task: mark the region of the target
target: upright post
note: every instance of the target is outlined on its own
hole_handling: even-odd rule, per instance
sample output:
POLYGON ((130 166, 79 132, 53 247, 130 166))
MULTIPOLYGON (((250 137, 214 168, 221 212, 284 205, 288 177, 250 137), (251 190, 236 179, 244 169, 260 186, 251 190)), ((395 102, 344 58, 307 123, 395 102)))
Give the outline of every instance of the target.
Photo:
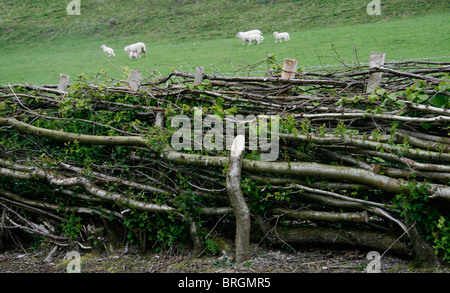
POLYGON ((196 69, 196 71, 194 79, 194 85, 200 85, 202 83, 203 79, 204 67, 202 66, 197 66, 196 69))
POLYGON ((250 256, 250 230, 251 226, 249 209, 245 201, 241 188, 241 176, 242 160, 245 147, 245 137, 242 135, 238 135, 234 140, 230 151, 228 167, 226 176, 227 192, 236 217, 235 254, 235 263, 241 263, 248 260, 250 256))
POLYGON ((141 75, 142 71, 131 71, 131 72, 129 80, 129 84, 130 88, 134 91, 138 91, 140 87, 140 83, 141 75))
POLYGON ((69 76, 64 74, 60 74, 60 77, 58 85, 58 90, 62 92, 67 92, 68 83, 70 78, 69 76))
POLYGON ((284 62, 281 75, 281 79, 285 79, 289 80, 295 78, 295 74, 297 69, 298 61, 298 59, 285 59, 284 62))
POLYGON ((164 126, 164 113, 162 112, 158 112, 156 113, 155 122, 155 126, 156 126, 162 129, 164 126))
MULTIPOLYGON (((382 67, 384 65, 386 53, 373 53, 373 51, 370 55, 369 64, 369 69, 382 67)), ((380 72, 375 72, 370 74, 366 90, 366 93, 371 93, 375 88, 380 86, 381 82, 382 73, 380 72)))

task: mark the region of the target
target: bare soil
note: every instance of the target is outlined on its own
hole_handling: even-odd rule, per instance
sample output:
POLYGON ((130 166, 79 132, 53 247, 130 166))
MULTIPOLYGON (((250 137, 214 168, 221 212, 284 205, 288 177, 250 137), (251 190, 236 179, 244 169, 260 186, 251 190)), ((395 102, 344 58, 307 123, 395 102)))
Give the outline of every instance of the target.
MULTIPOLYGON (((80 251, 80 265, 82 273, 367 273, 367 267, 371 261, 367 256, 368 251, 354 250, 332 250, 320 248, 303 249, 295 252, 286 252, 278 250, 270 250, 254 246, 251 258, 246 263, 238 264, 231 262, 232 257, 226 255, 214 256, 206 254, 197 258, 192 257, 191 252, 182 250, 156 253, 132 251, 112 253, 85 251, 80 251)), ((66 273, 69 261, 64 258, 69 250, 58 248, 50 258, 50 251, 42 250, 37 252, 9 251, 0 254, 0 273, 66 273)), ((430 273, 435 272, 450 273, 449 267, 432 269, 416 268, 412 266, 414 260, 393 255, 386 254, 381 257, 380 273, 430 273)))

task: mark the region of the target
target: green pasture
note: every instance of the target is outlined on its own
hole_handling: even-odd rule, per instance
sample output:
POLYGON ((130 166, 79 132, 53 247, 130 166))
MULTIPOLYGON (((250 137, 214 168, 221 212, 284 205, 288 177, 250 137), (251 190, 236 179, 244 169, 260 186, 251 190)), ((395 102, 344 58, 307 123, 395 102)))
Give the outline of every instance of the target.
MULTIPOLYGON (((272 34, 273 30, 264 31, 264 41, 259 45, 243 46, 241 41, 234 36, 236 32, 230 33, 226 36, 209 36, 197 37, 191 32, 189 38, 161 37, 161 34, 152 34, 152 30, 143 31, 132 36, 123 37, 111 35, 101 37, 96 34, 82 35, 76 34, 51 38, 31 38, 14 42, 9 39, 8 44, 0 44, 0 84, 16 83, 51 84, 57 83, 60 72, 69 75, 73 81, 81 72, 91 77, 103 69, 107 70, 107 74, 116 78, 125 78, 122 72, 127 69, 142 70, 144 79, 167 74, 172 70, 180 70, 194 73, 196 65, 204 66, 207 73, 226 73, 239 72, 248 65, 255 64, 263 60, 269 55, 275 55, 278 62, 282 63, 284 58, 299 58, 299 66, 305 68, 310 66, 360 63, 367 63, 370 52, 385 52, 388 60, 398 60, 450 56, 449 46, 450 42, 450 18, 448 12, 444 12, 389 19, 383 21, 335 26, 317 26, 290 32, 292 41, 275 44, 272 34), (124 46, 137 41, 146 42, 148 52, 145 58, 130 59, 123 50, 124 46), (115 49, 116 57, 106 57, 100 47, 102 43, 115 49)), ((262 63, 260 69, 266 68, 267 64, 262 63)))

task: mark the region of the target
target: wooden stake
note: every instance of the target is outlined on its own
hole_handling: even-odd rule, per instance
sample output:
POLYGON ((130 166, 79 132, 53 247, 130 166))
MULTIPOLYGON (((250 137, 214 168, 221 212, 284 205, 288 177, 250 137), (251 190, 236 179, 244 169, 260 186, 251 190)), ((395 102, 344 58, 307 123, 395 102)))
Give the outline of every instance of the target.
POLYGON ((245 138, 243 135, 239 135, 234 139, 229 156, 229 161, 226 178, 227 190, 231 204, 235 214, 236 219, 235 254, 235 263, 241 263, 249 259, 250 255, 250 229, 251 225, 250 218, 250 212, 241 190, 241 176, 242 160, 245 147, 245 138))
MULTIPOLYGON (((366 93, 371 93, 375 88, 380 86, 381 82, 382 73, 380 72, 376 72, 371 74, 370 73, 369 79, 366 90, 366 93)), ((384 65, 386 53, 373 53, 373 51, 370 55, 369 63, 369 67, 372 68, 376 68, 380 67, 384 65)))
POLYGON ((196 71, 194 79, 194 85, 200 85, 202 83, 203 79, 204 67, 202 66, 197 66, 196 69, 196 71))
POLYGON ((69 76, 64 74, 60 74, 60 77, 58 85, 58 90, 62 92, 67 92, 68 83, 70 78, 69 76))
POLYGON ((289 80, 295 78, 295 74, 297 69, 298 61, 298 59, 285 59, 284 62, 281 75, 281 79, 285 79, 289 80))
POLYGON ((156 126, 162 129, 164 126, 164 113, 162 112, 157 112, 156 115, 155 122, 155 126, 156 126))
POLYGON ((138 91, 140 87, 140 83, 141 75, 142 71, 131 71, 129 82, 129 85, 133 91, 138 91))

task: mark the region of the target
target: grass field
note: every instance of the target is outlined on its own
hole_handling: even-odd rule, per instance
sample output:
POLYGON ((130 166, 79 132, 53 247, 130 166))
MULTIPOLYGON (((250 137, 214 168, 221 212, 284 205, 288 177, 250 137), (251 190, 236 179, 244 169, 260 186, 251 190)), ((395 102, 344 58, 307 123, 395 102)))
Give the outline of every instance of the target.
POLYGON ((174 69, 193 72, 197 65, 205 66, 207 73, 220 72, 232 72, 248 64, 253 64, 265 59, 268 54, 275 55, 280 64, 284 58, 298 58, 300 67, 346 63, 367 62, 370 51, 385 52, 389 60, 450 56, 450 13, 448 1, 385 1, 381 16, 369 16, 365 11, 365 5, 355 5, 356 1, 312 1, 295 11, 303 1, 249 1, 258 3, 249 5, 247 1, 150 1, 160 3, 162 8, 150 10, 144 9, 145 1, 126 1, 138 6, 119 9, 116 1, 92 0, 82 0, 82 16, 66 16, 65 5, 49 1, 40 1, 29 6, 8 1, 2 2, 3 7, 7 12, 0 23, 0 84, 28 82, 34 84, 57 83, 60 73, 69 74, 73 80, 81 73, 91 76, 105 68, 112 77, 123 78, 122 69, 127 67, 136 70, 142 70, 144 78, 151 76, 155 70, 164 75, 174 69), (240 40, 234 37, 238 27, 259 28, 264 32, 264 41, 259 45, 243 46, 240 40), (124 46, 136 41, 144 41, 147 45, 148 52, 145 58, 130 60, 123 50, 124 46), (274 30, 289 30, 292 41, 275 45, 272 34, 274 30), (257 11, 245 18, 232 6, 233 2, 252 6, 257 11), (116 57, 107 58, 99 48, 103 43, 115 49, 116 57), (291 17, 273 17, 273 7, 277 11, 288 10, 291 17), (115 27, 104 23, 113 16, 121 20, 115 27), (104 5, 95 10, 95 2, 104 5))

